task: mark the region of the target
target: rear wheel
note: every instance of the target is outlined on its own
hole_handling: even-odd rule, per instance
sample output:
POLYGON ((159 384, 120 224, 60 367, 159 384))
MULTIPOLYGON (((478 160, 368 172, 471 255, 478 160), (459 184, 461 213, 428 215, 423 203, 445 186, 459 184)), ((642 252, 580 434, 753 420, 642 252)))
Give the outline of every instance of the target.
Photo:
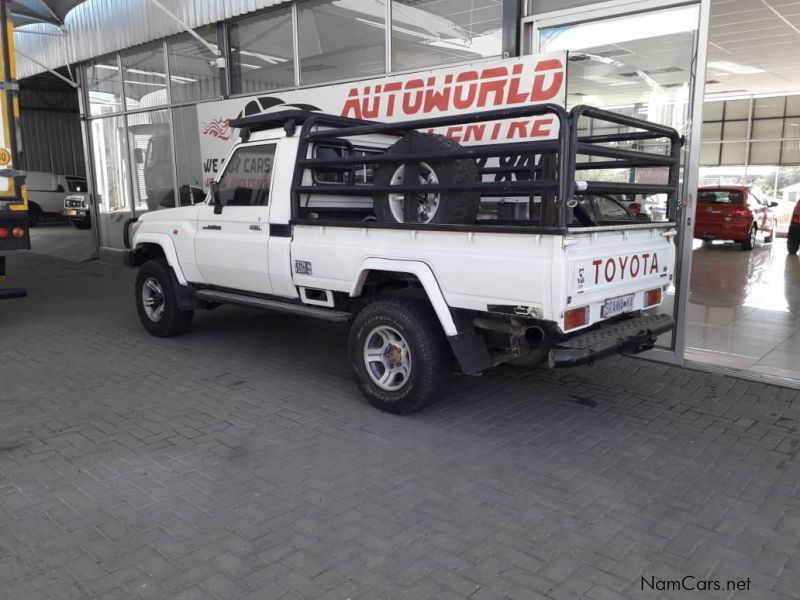
POLYGON ((748 251, 752 251, 756 244, 757 232, 757 227, 754 225, 752 225, 747 239, 741 242, 741 246, 743 250, 748 251))
POLYGON ((800 249, 800 236, 794 238, 790 237, 787 241, 787 249, 790 254, 797 254, 800 249))
MULTIPOLYGON (((447 161, 421 161, 416 164, 417 176, 416 181, 408 181, 406 164, 384 163, 377 168, 375 183, 380 186, 425 185, 453 185, 479 182, 479 173, 475 161, 468 159, 455 159, 447 161)), ((471 224, 475 222, 480 203, 480 192, 415 193, 416 202, 412 209, 416 223, 471 224)), ((453 140, 442 135, 410 132, 387 150, 386 155, 401 154, 413 154, 446 153, 462 150, 461 146, 453 140)), ((381 193, 374 196, 374 210, 378 221, 396 223, 405 222, 404 193, 393 194, 381 193)))
POLYGON ((39 206, 33 203, 29 203, 28 212, 28 227, 32 228, 36 227, 41 219, 42 212, 39 206))
POLYGON ((396 414, 410 414, 427 406, 443 395, 450 375, 450 357, 445 336, 437 319, 431 308, 422 302, 404 299, 391 299, 374 302, 360 312, 352 326, 349 341, 349 356, 361 391, 371 404, 381 410, 396 414))
POLYGON ((191 324, 193 316, 193 310, 182 310, 178 308, 174 285, 178 285, 172 270, 163 258, 157 258, 147 262, 140 268, 136 282, 136 300, 137 310, 140 320, 147 331, 158 337, 169 337, 178 335, 187 331, 191 324))

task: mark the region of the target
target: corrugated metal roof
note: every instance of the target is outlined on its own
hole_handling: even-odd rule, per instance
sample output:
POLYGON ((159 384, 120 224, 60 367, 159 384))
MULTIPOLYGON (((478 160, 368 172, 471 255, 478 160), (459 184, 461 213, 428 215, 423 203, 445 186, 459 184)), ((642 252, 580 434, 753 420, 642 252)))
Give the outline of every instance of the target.
MULTIPOLYGON (((15 44, 22 53, 52 68, 79 62, 183 32, 182 27, 148 0, 87 0, 70 10, 64 18, 65 35, 41 35, 29 32, 34 31, 53 34, 62 33, 57 26, 49 23, 32 23, 19 28, 15 34, 15 44)), ((164 5, 192 29, 283 3, 290 0, 160 0, 164 5)), ((18 78, 24 78, 42 72, 43 68, 19 55, 18 60, 18 78)), ((33 4, 37 0, 24 0, 33 4)))

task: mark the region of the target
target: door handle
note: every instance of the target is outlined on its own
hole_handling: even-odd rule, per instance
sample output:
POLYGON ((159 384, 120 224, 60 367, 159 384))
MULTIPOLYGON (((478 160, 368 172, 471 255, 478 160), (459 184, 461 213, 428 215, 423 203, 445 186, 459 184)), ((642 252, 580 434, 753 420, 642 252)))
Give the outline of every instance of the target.
POLYGON ((219 225, 205 225, 207 226, 203 226, 202 229, 207 230, 220 230, 223 228, 219 225))

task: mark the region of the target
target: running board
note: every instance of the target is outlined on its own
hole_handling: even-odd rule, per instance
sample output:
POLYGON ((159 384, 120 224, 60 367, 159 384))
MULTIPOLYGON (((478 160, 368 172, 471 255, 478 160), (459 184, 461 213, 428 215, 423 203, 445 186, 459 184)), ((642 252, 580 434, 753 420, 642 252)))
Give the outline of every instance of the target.
POLYGON ((196 298, 207 301, 240 305, 311 317, 334 322, 348 322, 352 317, 351 313, 275 300, 216 290, 202 289, 194 292, 196 298))

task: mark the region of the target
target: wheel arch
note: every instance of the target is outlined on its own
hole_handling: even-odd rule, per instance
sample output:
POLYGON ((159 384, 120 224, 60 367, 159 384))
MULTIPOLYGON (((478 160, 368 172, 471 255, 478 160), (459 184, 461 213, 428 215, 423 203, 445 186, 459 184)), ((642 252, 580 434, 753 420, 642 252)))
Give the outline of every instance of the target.
POLYGON ((172 269, 179 284, 185 286, 189 284, 182 271, 174 244, 168 235, 162 234, 145 233, 141 235, 137 235, 134 245, 134 265, 139 266, 151 258, 163 257, 172 269))
POLYGON ((443 329, 446 336, 451 337, 458 335, 458 330, 449 307, 432 270, 427 264, 419 261, 407 261, 378 258, 369 258, 362 262, 357 275, 350 290, 350 297, 357 297, 362 294, 365 282, 372 273, 406 274, 414 276, 420 283, 443 329))

